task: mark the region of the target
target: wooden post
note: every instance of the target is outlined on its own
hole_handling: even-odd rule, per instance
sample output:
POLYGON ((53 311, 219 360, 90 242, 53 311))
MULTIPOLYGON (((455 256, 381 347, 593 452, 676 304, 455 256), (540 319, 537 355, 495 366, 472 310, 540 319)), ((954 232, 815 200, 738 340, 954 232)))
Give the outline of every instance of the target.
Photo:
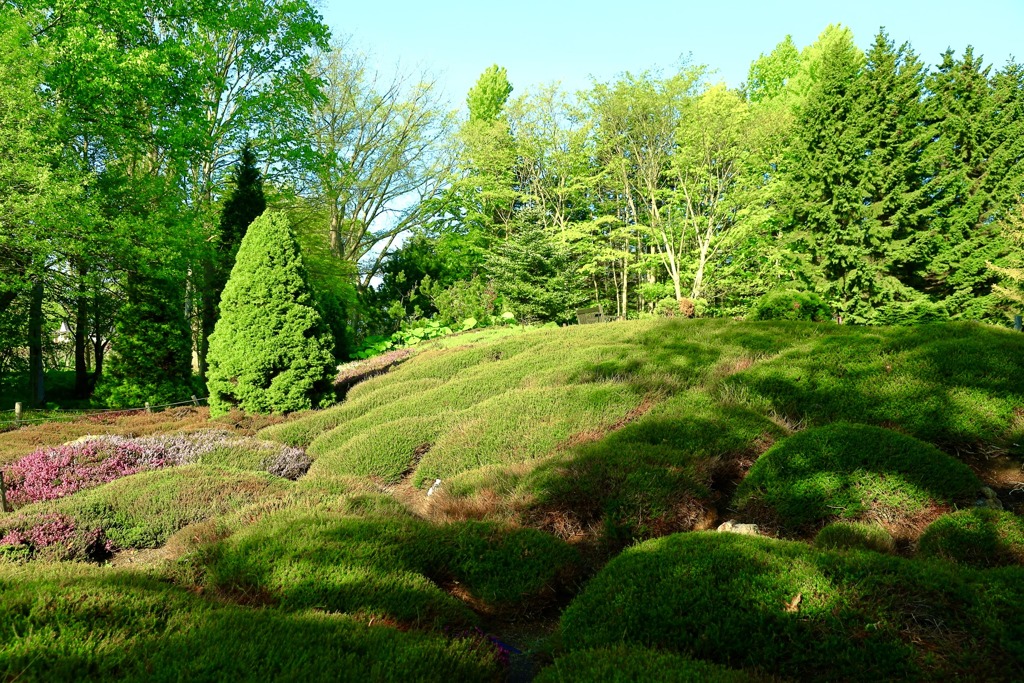
POLYGON ((16 402, 14 410, 15 412, 15 424, 19 425, 22 417, 22 402, 16 402))
POLYGON ((152 413, 151 404, 147 401, 146 403, 145 401, 145 411, 148 413, 152 413))
POLYGON ((6 486, 4 482, 4 475, 2 470, 0 470, 0 511, 5 512, 13 512, 8 503, 6 495, 6 486))
POLYGON ((199 406, 199 402, 196 396, 195 395, 191 395, 191 399, 193 403, 193 405, 197 407, 199 406))

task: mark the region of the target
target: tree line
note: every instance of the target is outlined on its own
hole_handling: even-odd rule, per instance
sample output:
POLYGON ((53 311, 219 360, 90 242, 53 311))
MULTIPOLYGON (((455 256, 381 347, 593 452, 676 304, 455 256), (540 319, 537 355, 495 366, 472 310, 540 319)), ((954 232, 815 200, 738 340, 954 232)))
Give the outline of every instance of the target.
POLYGON ((496 65, 484 73, 468 97, 469 117, 459 130, 458 172, 442 198, 435 219, 388 260, 379 295, 403 305, 393 310, 392 320, 436 313, 452 318, 471 311, 478 316, 502 306, 531 319, 570 321, 577 306, 600 304, 615 316, 630 317, 674 309, 680 299, 700 315, 747 315, 760 297, 779 288, 817 293, 843 323, 896 324, 952 318, 1005 323, 1007 312, 1019 305, 1024 142, 1024 72, 1012 61, 996 71, 968 48, 959 56, 948 50, 928 69, 909 44, 897 45, 881 30, 865 52, 858 48, 849 29, 830 25, 816 42, 800 51, 788 37, 752 63, 746 84, 735 90, 714 82, 705 66, 688 65, 671 74, 629 74, 572 96, 551 87, 513 99, 506 72, 496 65))
POLYGON ((503 68, 489 67, 468 95, 466 113, 452 112, 427 73, 382 73, 348 43, 333 40, 313 4, 300 0, 177 0, 46 2, 0 2, 0 389, 43 404, 53 369, 69 369, 68 396, 124 407, 179 399, 202 390, 222 293, 248 225, 269 206, 285 215, 300 245, 313 299, 329 330, 335 360, 347 360, 365 340, 432 319, 447 325, 466 319, 567 323, 579 307, 601 304, 608 314, 627 318, 662 313, 743 316, 766 294, 782 289, 816 293, 843 323, 900 323, 949 318, 1003 321, 1018 293, 1022 240, 1022 72, 1015 62, 994 70, 971 51, 946 53, 929 69, 906 43, 897 47, 883 32, 862 52, 848 30, 833 25, 802 51, 788 38, 752 64, 746 84, 735 90, 716 83, 706 66, 688 64, 670 73, 626 74, 573 95, 551 85, 517 96, 503 68))

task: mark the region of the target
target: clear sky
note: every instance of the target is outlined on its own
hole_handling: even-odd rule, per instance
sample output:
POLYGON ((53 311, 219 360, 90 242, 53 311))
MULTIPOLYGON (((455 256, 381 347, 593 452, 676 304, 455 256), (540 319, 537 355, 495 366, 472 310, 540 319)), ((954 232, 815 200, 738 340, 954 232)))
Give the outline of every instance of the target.
POLYGON ((655 68, 670 69, 689 53, 693 62, 716 68, 719 79, 734 87, 745 80, 749 64, 763 52, 768 52, 788 33, 800 48, 812 42, 828 23, 841 23, 851 28, 860 47, 867 47, 881 25, 897 43, 910 42, 926 64, 934 64, 948 46, 959 52, 969 44, 998 68, 1014 55, 1024 60, 1024 0, 848 0, 844 2, 804 0, 705 0, 699 3, 680 0, 479 0, 472 2, 449 0, 361 0, 357 2, 323 1, 321 11, 336 36, 349 35, 386 72, 397 62, 411 69, 426 68, 436 75, 453 104, 461 106, 468 90, 487 66, 496 63, 506 68, 517 95, 538 84, 559 81, 571 92, 588 86, 592 76, 603 82, 622 72, 655 68))

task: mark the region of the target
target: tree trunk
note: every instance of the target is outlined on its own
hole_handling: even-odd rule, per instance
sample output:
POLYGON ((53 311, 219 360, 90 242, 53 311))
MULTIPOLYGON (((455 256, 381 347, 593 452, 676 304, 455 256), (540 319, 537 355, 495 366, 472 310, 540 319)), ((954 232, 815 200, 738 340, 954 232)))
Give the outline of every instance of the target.
POLYGON ((93 358, 94 360, 93 373, 90 384, 90 392, 94 390, 102 375, 104 358, 104 352, 106 341, 103 336, 103 330, 100 317, 101 314, 99 305, 93 308, 94 319, 93 322, 93 335, 92 339, 93 347, 93 358))
POLYGON ((692 289, 691 296, 694 300, 701 297, 703 286, 703 278, 707 261, 710 241, 701 244, 698 267, 694 277, 694 281, 692 289))
POLYGON ((87 345, 87 336, 89 321, 89 303, 86 288, 87 267, 80 263, 77 268, 79 280, 77 285, 76 310, 76 316, 74 333, 75 371, 75 385, 74 394, 76 399, 87 399, 90 393, 87 345))
POLYGON ((28 330, 29 338, 29 360, 30 404, 35 407, 42 407, 45 403, 44 371, 42 349, 43 309, 44 288, 40 279, 33 286, 31 293, 28 330))

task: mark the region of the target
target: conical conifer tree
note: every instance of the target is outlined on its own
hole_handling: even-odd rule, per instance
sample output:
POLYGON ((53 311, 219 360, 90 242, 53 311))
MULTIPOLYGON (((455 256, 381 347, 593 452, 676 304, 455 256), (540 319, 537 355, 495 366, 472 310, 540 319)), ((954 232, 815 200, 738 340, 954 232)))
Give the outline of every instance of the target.
POLYGON ((332 337, 315 303, 296 240, 285 215, 268 211, 251 223, 243 240, 220 302, 221 315, 210 341, 208 383, 212 416, 222 414, 234 407, 257 413, 285 412, 321 407, 330 401, 333 368, 332 337))

